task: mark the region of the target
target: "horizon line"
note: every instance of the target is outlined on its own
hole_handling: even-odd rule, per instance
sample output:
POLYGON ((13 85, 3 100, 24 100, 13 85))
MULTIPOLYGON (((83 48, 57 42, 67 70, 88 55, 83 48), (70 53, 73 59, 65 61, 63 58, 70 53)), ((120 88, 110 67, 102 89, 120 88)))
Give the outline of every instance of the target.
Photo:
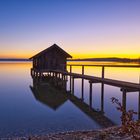
MULTIPOLYGON (((90 58, 77 58, 67 59, 70 60, 75 60, 80 59, 78 60, 89 59, 126 59, 137 60, 138 59, 139 61, 140 57, 136 58, 131 58, 125 57, 121 58, 123 57, 92 57, 90 58)), ((0 58, 2 60, 6 60, 10 59, 17 60, 29 60, 29 58, 10 58, 6 57, 8 58, 0 58)))

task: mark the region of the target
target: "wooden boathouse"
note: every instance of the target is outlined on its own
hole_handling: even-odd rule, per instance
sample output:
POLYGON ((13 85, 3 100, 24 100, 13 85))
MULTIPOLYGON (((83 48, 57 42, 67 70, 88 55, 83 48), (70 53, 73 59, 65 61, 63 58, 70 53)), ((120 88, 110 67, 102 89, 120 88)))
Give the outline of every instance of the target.
POLYGON ((46 49, 31 57, 30 60, 34 61, 33 62, 33 69, 42 70, 59 70, 66 71, 66 62, 67 58, 72 58, 72 56, 70 55, 58 46, 59 45, 54 44, 53 45, 46 49))

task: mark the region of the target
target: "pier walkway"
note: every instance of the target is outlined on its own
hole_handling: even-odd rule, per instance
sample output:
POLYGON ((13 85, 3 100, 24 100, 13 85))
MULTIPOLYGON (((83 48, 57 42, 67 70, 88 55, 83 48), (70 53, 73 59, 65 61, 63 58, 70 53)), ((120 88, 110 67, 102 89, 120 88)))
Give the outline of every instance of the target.
MULTIPOLYGON (((49 69, 47 70, 43 70, 31 69, 31 75, 38 78, 48 76, 48 75, 54 78, 54 82, 55 80, 57 85, 58 84, 57 81, 59 79, 63 81, 67 81, 69 76, 69 89, 67 89, 73 96, 74 94, 75 83, 75 79, 81 78, 79 79, 83 80, 81 82, 81 99, 84 100, 84 80, 90 81, 89 82, 89 106, 92 107, 92 90, 93 90, 92 86, 97 83, 101 84, 101 112, 104 112, 104 85, 108 85, 120 88, 120 90, 122 93, 122 104, 125 110, 126 108, 126 102, 127 92, 137 92, 139 93, 138 98, 139 101, 138 101, 140 104, 140 85, 139 83, 135 83, 124 81, 112 79, 106 78, 104 76, 105 71, 105 67, 127 67, 136 68, 140 68, 140 66, 134 66, 136 65, 129 66, 131 65, 126 66, 112 65, 90 65, 91 66, 97 66, 102 67, 102 72, 101 77, 98 77, 89 75, 85 75, 84 72, 84 67, 89 65, 68 65, 70 66, 70 72, 66 71, 58 70, 53 70, 49 69), (72 66, 81 66, 82 68, 81 74, 77 73, 73 73, 72 70, 72 66)), ((140 120, 140 105, 138 105, 138 117, 140 120)))
POLYGON ((61 71, 54 70, 49 72, 53 72, 59 74, 70 76, 73 78, 79 78, 87 80, 89 80, 90 83, 102 83, 118 87, 121 87, 122 91, 124 88, 126 91, 127 92, 131 91, 129 92, 136 91, 140 91, 140 84, 134 83, 123 81, 111 79, 98 77, 86 75, 74 73, 72 73, 61 71))

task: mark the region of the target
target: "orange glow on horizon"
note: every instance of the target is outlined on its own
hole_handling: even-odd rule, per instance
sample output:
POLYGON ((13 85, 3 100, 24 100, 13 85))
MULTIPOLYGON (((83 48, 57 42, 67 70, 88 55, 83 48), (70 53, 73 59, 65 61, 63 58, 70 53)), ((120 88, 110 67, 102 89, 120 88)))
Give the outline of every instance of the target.
MULTIPOLYGON (((136 59, 140 58, 140 54, 100 54, 94 53, 96 54, 89 54, 77 53, 79 54, 73 53, 68 53, 72 55, 73 59, 77 59, 90 58, 106 58, 111 57, 126 58, 133 58, 131 59, 136 58, 136 59)), ((23 59, 27 59, 31 57, 37 53, 33 53, 29 52, 27 53, 22 53, 12 54, 0 55, 0 58, 10 58, 21 59, 19 58, 23 59)))
POLYGON ((130 58, 135 59, 136 57, 136 59, 140 58, 140 54, 81 54, 77 53, 79 54, 72 54, 74 53, 70 54, 74 57, 73 58, 81 59, 84 58, 107 58, 112 57, 125 58, 130 58))
MULTIPOLYGON (((140 54, 138 53, 136 53, 140 51, 136 50, 138 51, 132 50, 133 51, 128 50, 125 54, 124 51, 120 52, 114 51, 112 50, 108 51, 102 50, 100 53, 99 50, 91 50, 91 51, 80 49, 82 50, 73 50, 69 48, 69 49, 66 50, 70 55, 72 55, 73 59, 77 59, 90 58, 106 58, 110 57, 127 58, 136 58, 136 59, 140 58, 140 54)), ((27 51, 21 50, 13 51, 15 50, 9 51, 11 52, 6 52, 6 51, 0 54, 0 58, 10 58, 21 59, 19 58, 24 59, 28 59, 33 56, 39 52, 43 50, 44 49, 38 48, 40 49, 35 49, 33 50, 31 49, 27 51)), ((64 48, 63 49, 65 50, 64 48)))

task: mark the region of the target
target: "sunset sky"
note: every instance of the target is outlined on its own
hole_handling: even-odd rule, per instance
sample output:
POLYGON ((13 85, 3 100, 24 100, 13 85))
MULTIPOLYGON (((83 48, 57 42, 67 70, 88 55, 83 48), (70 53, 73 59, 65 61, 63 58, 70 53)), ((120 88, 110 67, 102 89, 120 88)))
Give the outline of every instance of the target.
POLYGON ((140 58, 140 0, 0 0, 0 58, 28 58, 40 51, 50 46, 55 43, 71 54, 75 58, 103 57, 115 57, 140 58))

